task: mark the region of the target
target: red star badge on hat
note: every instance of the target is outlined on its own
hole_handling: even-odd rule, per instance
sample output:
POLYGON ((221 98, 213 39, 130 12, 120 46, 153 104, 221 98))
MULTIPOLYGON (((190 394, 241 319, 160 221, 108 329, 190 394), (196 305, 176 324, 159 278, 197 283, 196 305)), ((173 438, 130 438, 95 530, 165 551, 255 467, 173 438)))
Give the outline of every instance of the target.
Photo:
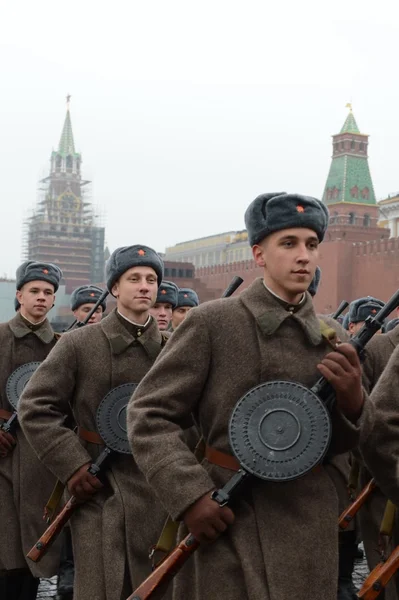
POLYGON ((43 273, 46 274, 50 273, 49 272, 48 269, 43 269, 43 273))
POLYGON ((90 292, 90 296, 93 297, 96 295, 92 292, 91 294, 90 292))
POLYGON ((301 213, 305 212, 305 210, 303 206, 301 205, 297 205, 297 212, 301 213))
POLYGON ((164 290, 161 290, 161 294, 165 295, 167 293, 166 290, 162 289, 164 290))
POLYGON ((372 314, 376 314, 377 310, 376 309, 372 309, 371 312, 372 314))
POLYGON ((140 256, 144 256, 145 255, 145 251, 142 249, 141 248, 138 252, 138 253, 140 256))
POLYGON ((184 294, 184 297, 187 298, 188 298, 188 294, 184 294))

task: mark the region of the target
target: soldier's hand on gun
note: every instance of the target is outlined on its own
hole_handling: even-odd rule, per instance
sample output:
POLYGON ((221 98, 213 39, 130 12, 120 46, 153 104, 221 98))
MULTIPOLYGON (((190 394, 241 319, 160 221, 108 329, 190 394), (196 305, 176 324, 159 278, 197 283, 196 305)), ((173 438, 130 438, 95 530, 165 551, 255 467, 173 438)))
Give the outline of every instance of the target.
POLYGON ((207 541, 213 541, 231 525, 234 521, 234 514, 231 509, 226 506, 222 507, 214 500, 211 497, 209 492, 193 504, 183 515, 184 522, 192 535, 200 542, 207 541))
POLYGON ((338 346, 336 350, 326 355, 318 366, 320 372, 334 388, 336 393, 336 399, 338 407, 341 411, 350 421, 355 422, 360 417, 364 400, 362 385, 361 366, 357 352, 351 344, 347 343, 343 343, 338 346))
POLYGON ((71 495, 75 496, 78 500, 83 502, 89 499, 93 495, 103 488, 103 485, 98 478, 89 473, 88 469, 91 463, 87 463, 78 469, 72 476, 67 483, 68 490, 71 495))
POLYGON ((16 444, 16 441, 12 435, 1 430, 0 431, 0 458, 4 458, 9 455, 9 454, 14 448, 16 444))

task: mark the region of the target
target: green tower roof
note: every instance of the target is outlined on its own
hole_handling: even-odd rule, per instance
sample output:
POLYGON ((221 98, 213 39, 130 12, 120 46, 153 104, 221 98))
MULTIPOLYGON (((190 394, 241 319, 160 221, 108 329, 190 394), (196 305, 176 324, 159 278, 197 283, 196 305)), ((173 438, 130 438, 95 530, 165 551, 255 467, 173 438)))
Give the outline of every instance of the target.
POLYGON ((323 200, 327 205, 342 202, 353 204, 376 205, 376 199, 369 167, 367 155, 368 136, 360 133, 350 105, 350 111, 339 134, 333 135, 333 156, 323 196, 323 200), (348 134, 353 134, 353 139, 348 138, 348 134))
POLYGON ((352 111, 351 109, 340 132, 341 133, 355 133, 360 134, 360 131, 358 127, 352 111))

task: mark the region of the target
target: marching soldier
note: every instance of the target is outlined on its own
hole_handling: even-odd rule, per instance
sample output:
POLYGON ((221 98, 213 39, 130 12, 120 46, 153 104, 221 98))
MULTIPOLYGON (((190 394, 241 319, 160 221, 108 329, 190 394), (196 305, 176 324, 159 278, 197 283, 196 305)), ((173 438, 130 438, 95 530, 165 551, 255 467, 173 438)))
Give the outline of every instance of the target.
POLYGON ((156 302, 150 310, 150 314, 156 319, 160 331, 167 331, 171 322, 173 312, 176 308, 178 303, 178 287, 173 282, 163 281, 159 287, 156 302))
MULTIPOLYGON (((379 348, 374 344, 372 350, 377 358, 375 373, 377 378, 375 386, 371 394, 371 398, 374 409, 374 424, 370 433, 363 438, 360 447, 361 452, 367 467, 383 494, 398 506, 399 500, 398 472, 397 468, 399 456, 398 451, 398 438, 399 434, 398 419, 398 401, 397 397, 399 382, 399 349, 396 338, 398 329, 394 328, 389 334, 379 336, 379 348), (383 365, 385 362, 386 366, 378 378, 379 365, 383 365), (387 364, 384 360, 391 354, 387 364)), ((399 587, 396 574, 395 581, 391 582, 391 588, 386 588, 386 598, 396 597, 390 595, 396 592, 397 597, 399 587)), ((395 545, 399 544, 398 533, 398 525, 396 522, 393 532, 393 541, 395 545)), ((370 369, 367 370, 365 377, 369 377, 370 369)), ((369 357, 365 360, 369 361, 369 357)))
MULTIPOLYGON (((40 565, 26 564, 25 555, 30 548, 35 537, 39 535, 43 526, 42 518, 44 505, 53 488, 55 481, 54 476, 40 463, 25 437, 21 429, 17 428, 14 434, 6 433, 0 429, 0 511, 2 527, 2 542, 0 546, 0 597, 9 600, 35 600, 40 576, 49 577, 56 574, 59 561, 59 547, 54 547, 52 551, 40 565)), ((0 342, 2 350, 0 356, 0 423, 4 423, 11 417, 13 409, 8 400, 6 392, 8 378, 18 368, 27 363, 43 361, 55 345, 57 337, 46 317, 53 305, 62 274, 58 267, 51 264, 27 261, 18 268, 16 276, 16 297, 19 307, 13 319, 0 325, 0 342)))
POLYGON ((193 289, 187 288, 180 288, 178 291, 178 300, 177 305, 173 311, 172 316, 172 330, 175 331, 180 324, 184 321, 189 311, 193 308, 199 306, 199 299, 197 293, 193 289))
POLYGON ((128 433, 135 457, 142 471, 172 517, 182 521, 181 536, 190 531, 199 541, 219 539, 212 545, 204 545, 177 576, 173 590, 174 600, 216 600, 223 596, 232 600, 317 599, 336 600, 338 570, 337 497, 333 483, 322 466, 301 478, 280 483, 253 478, 238 493, 234 508, 222 507, 211 498, 211 491, 227 482, 240 465, 231 454, 228 432, 229 419, 237 401, 253 387, 268 381, 285 380, 312 386, 322 373, 336 391, 336 406, 332 412, 333 431, 330 454, 345 452, 357 445, 362 425, 367 425, 370 409, 362 388, 360 363, 354 348, 346 343, 334 351, 323 336, 307 289, 313 277, 328 220, 327 208, 316 199, 294 194, 264 194, 255 199, 246 211, 246 223, 255 261, 263 270, 263 279, 258 279, 237 297, 209 302, 192 311, 171 338, 164 352, 139 386, 128 407, 128 433), (181 439, 181 428, 192 411, 196 415, 206 444, 206 458, 200 465, 181 439))
MULTIPOLYGON (((380 530, 388 500, 387 496, 380 488, 376 488, 359 512, 359 521, 369 569, 373 570, 380 561, 379 545, 380 537, 380 530)), ((363 368, 364 384, 367 391, 371 392, 377 384, 399 342, 399 328, 393 328, 386 333, 374 337, 367 346, 363 368)), ((399 582, 396 577, 386 588, 384 593, 385 600, 397 600, 399 596, 399 582)), ((371 479, 371 475, 367 467, 360 464, 359 481, 359 488, 363 489, 371 479)), ((396 522, 392 535, 394 544, 399 544, 399 528, 396 522)))
POLYGON ((70 521, 75 562, 74 600, 122 600, 150 571, 148 549, 155 543, 166 516, 131 455, 114 453, 109 459, 103 483, 88 472, 88 467, 104 447, 104 442, 97 432, 96 421, 97 410, 103 398, 114 388, 129 383, 138 383, 148 371, 164 345, 164 338, 149 311, 157 296, 157 291, 163 277, 163 262, 155 251, 145 246, 136 245, 117 249, 111 256, 106 266, 107 288, 116 299, 118 307, 99 323, 70 332, 62 337, 54 351, 36 372, 25 389, 20 404, 21 422, 29 441, 43 462, 67 487, 69 493, 84 503, 76 511, 70 521), (72 410, 78 429, 78 436, 64 425, 72 410))
POLYGON ((347 328, 351 336, 355 335, 362 327, 369 316, 375 316, 380 309, 384 304, 381 300, 368 296, 369 297, 360 298, 352 302, 351 303, 348 310, 347 323, 347 328))
MULTIPOLYGON (((57 592, 58 600, 72 600, 74 573, 74 568, 72 544, 70 528, 66 527, 63 533, 63 540, 61 557, 61 561, 58 574, 57 587, 57 592)), ((71 310, 77 322, 83 322, 103 293, 102 289, 93 285, 82 285, 74 290, 71 296, 71 310)), ((101 320, 106 309, 106 300, 104 299, 93 314, 87 323, 88 325, 97 323, 101 320)))
MULTIPOLYGON (((74 290, 71 296, 71 309, 75 318, 79 322, 83 322, 93 307, 93 304, 96 304, 103 292, 102 288, 92 285, 83 285, 74 290)), ((106 309, 106 300, 104 300, 97 308, 88 322, 88 324, 98 323, 101 319, 106 309)))

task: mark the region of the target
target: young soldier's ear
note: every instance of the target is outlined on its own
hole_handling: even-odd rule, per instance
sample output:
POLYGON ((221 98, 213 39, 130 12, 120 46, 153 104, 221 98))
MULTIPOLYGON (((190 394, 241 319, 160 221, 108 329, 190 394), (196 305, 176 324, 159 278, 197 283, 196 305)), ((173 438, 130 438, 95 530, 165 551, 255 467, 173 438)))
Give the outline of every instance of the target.
POLYGON ((112 287, 111 294, 115 297, 117 298, 118 296, 118 281, 117 283, 116 281, 112 287))
POLYGON ((22 294, 22 290, 17 290, 16 293, 16 297, 19 303, 21 302, 22 294))
POLYGON ((254 259, 257 265, 263 267, 265 266, 264 249, 259 245, 256 244, 252 247, 252 251, 254 259))

